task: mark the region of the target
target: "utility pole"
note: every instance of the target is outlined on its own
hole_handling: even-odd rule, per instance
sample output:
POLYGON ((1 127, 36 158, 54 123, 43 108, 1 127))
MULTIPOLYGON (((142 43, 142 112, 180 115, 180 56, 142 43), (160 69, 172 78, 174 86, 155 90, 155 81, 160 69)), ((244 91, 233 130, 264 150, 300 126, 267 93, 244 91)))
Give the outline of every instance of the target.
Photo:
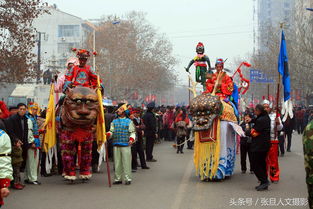
POLYGON ((41 72, 40 74, 41 70, 40 66, 41 64, 41 34, 43 33, 39 32, 36 34, 38 34, 37 47, 38 50, 37 55, 37 78, 36 83, 39 84, 41 79, 41 72))
POLYGON ((45 32, 37 32, 38 37, 37 44, 37 50, 38 48, 37 57, 37 75, 36 84, 39 84, 41 79, 41 36, 42 34, 45 35, 45 32))

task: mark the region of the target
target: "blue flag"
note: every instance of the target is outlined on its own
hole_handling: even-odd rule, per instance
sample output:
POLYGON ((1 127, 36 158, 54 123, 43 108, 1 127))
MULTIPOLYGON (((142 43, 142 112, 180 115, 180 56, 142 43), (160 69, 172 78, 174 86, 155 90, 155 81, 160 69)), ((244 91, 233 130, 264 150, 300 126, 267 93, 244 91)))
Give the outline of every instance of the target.
POLYGON ((278 62, 278 71, 282 76, 282 80, 284 87, 284 101, 286 101, 290 99, 290 93, 291 89, 290 82, 290 78, 288 66, 288 62, 287 47, 284 33, 282 30, 282 36, 281 41, 280 52, 278 62))

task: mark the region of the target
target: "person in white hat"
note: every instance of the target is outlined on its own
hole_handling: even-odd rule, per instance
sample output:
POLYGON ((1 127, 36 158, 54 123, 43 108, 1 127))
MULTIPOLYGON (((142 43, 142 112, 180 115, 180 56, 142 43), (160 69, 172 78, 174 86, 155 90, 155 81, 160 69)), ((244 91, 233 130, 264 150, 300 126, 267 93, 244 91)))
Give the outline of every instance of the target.
POLYGON ((270 179, 272 183, 277 183, 279 180, 280 173, 278 159, 278 148, 279 146, 278 133, 275 133, 276 130, 277 132, 282 130, 283 126, 280 116, 275 113, 277 112, 272 111, 272 104, 269 100, 264 100, 263 103, 264 108, 268 113, 271 120, 271 131, 270 133, 271 145, 267 158, 267 166, 269 174, 270 179))

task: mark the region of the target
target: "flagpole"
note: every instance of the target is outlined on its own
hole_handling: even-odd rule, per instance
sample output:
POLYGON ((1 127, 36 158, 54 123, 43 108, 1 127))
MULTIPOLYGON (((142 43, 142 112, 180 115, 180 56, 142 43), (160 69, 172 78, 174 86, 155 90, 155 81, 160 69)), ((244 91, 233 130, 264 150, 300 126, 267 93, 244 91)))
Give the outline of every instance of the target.
MULTIPOLYGON (((110 168, 108 156, 108 149, 107 144, 106 142, 102 142, 106 144, 104 144, 104 148, 106 152, 106 157, 105 155, 106 161, 107 174, 109 187, 111 187, 112 184, 111 183, 110 168)), ((95 72, 96 70, 97 76, 97 80, 99 90, 101 88, 100 79, 100 73, 98 68, 96 68, 96 63, 95 56, 93 56, 93 65, 95 72)), ((95 53, 96 43, 96 28, 94 28, 93 33, 93 50, 95 53)), ((102 99, 103 95, 102 96, 102 92, 100 92, 101 96, 102 97, 98 99, 102 99)), ((103 115, 103 120, 105 120, 104 116, 104 112, 103 115)), ((103 110, 100 106, 100 111, 103 110)))
POLYGON ((277 89, 276 102, 276 112, 275 123, 275 127, 274 131, 275 135, 274 139, 276 139, 277 135, 277 129, 276 120, 279 116, 279 107, 280 91, 280 87, 281 77, 280 73, 277 74, 279 74, 278 78, 279 80, 277 85, 277 89))
MULTIPOLYGON (((279 72, 278 73, 278 81, 277 88, 276 103, 276 113, 274 131, 274 137, 275 135, 274 139, 276 139, 278 134, 277 132, 277 128, 276 121, 279 116, 279 104, 280 94, 280 90, 281 76, 279 72)), ((282 31, 283 29, 284 23, 282 23, 284 22, 280 23, 280 27, 282 31)), ((282 40, 281 41, 282 43, 282 40)), ((278 64, 279 66, 279 63, 278 64)))
POLYGON ((270 84, 268 84, 267 87, 267 97, 270 102, 270 84))

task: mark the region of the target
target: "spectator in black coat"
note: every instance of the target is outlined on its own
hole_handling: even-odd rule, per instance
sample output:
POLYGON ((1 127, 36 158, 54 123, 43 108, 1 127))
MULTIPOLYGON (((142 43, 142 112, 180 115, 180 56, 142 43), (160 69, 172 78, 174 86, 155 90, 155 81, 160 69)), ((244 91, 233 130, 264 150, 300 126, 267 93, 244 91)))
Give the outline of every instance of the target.
POLYGON ((142 169, 149 169, 149 168, 146 164, 145 156, 144 152, 143 143, 143 134, 144 126, 141 118, 140 117, 140 110, 136 109, 133 109, 131 113, 130 118, 133 122, 136 128, 136 141, 134 144, 133 143, 131 148, 132 156, 132 170, 135 171, 136 171, 138 166, 137 155, 138 154, 140 160, 140 164, 142 169))
MULTIPOLYGON (((290 152, 291 150, 291 142, 293 130, 295 129, 295 117, 294 117, 291 119, 289 115, 286 120, 283 124, 284 128, 283 129, 284 132, 286 137, 287 137, 287 152, 290 152)), ((283 146, 282 144, 281 146, 283 146)))
POLYGON ((10 137, 12 144, 12 145, 18 142, 19 140, 22 144, 23 154, 23 161, 21 169, 23 171, 25 168, 27 155, 27 151, 29 147, 28 140, 28 120, 26 116, 26 113, 27 109, 25 104, 21 103, 16 106, 18 110, 17 114, 11 116, 5 121, 5 125, 7 129, 7 132, 10 137))
POLYGON ((12 148, 12 163, 14 179, 13 188, 20 190, 24 188, 24 185, 20 181, 20 171, 24 171, 25 169, 27 156, 27 152, 30 145, 28 142, 28 120, 29 120, 26 116, 26 105, 21 103, 17 105, 18 110, 17 114, 13 115, 4 121, 7 131, 8 135, 10 136, 12 148))
POLYGON ((246 135, 252 137, 250 148, 251 154, 251 163, 252 169, 260 182, 260 185, 254 188, 258 191, 267 190, 269 185, 266 169, 266 159, 270 146, 270 138, 271 122, 270 118, 262 105, 258 104, 255 108, 255 114, 257 117, 254 121, 254 125, 252 129, 246 131, 246 135))
POLYGON ((156 162, 157 160, 153 158, 153 149, 156 138, 156 131, 157 123, 155 114, 153 112, 154 107, 155 109, 155 104, 154 102, 147 104, 147 111, 143 117, 143 121, 145 126, 145 130, 144 132, 146 139, 146 158, 147 162, 156 162))

